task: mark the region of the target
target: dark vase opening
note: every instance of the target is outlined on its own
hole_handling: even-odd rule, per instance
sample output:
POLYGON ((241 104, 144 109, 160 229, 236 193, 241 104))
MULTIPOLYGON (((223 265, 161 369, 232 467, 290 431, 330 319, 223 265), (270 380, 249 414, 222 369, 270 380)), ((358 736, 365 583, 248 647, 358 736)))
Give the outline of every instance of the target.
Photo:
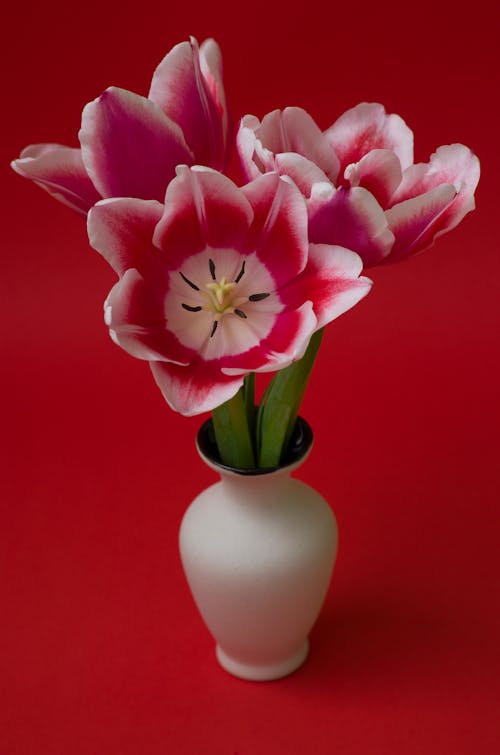
POLYGON ((277 467, 244 469, 227 465, 222 462, 217 445, 211 417, 205 421, 198 431, 196 441, 200 454, 222 469, 238 473, 242 475, 258 475, 267 474, 294 464, 302 459, 309 451, 313 442, 313 432, 307 421, 299 416, 296 421, 290 442, 281 462, 277 467))

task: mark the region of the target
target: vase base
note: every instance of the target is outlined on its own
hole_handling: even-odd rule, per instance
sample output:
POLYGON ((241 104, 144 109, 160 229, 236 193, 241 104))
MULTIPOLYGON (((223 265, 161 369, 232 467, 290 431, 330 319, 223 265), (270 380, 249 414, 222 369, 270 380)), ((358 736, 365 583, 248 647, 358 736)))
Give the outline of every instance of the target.
POLYGON ((219 664, 229 673, 241 679, 252 681, 270 681, 282 678, 296 671, 306 661, 309 651, 309 642, 307 638, 301 647, 294 654, 279 662, 275 663, 260 665, 254 664, 247 664, 236 659, 227 654, 218 644, 216 648, 216 654, 219 664))

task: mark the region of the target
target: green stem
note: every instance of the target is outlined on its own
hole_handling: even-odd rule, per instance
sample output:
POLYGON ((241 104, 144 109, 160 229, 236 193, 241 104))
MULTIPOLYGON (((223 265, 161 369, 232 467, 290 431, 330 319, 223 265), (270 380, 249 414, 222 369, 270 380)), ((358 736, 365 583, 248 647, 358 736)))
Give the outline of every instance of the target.
POLYGON ((234 397, 212 411, 212 418, 217 444, 222 461, 225 465, 242 469, 251 469, 256 467, 247 414, 243 389, 242 387, 234 397))
POLYGON ((265 406, 272 387, 272 381, 270 381, 267 386, 263 394, 259 405, 256 411, 255 428, 255 442, 256 456, 258 464, 261 456, 262 423, 265 406))
POLYGON ((257 420, 259 454, 258 459, 258 466, 262 468, 278 466, 290 440, 304 393, 322 340, 323 328, 313 335, 303 358, 277 373, 269 385, 259 408, 257 420))
POLYGON ((249 373, 244 380, 244 387, 243 385, 245 408, 251 441, 255 440, 256 411, 255 406, 255 373, 249 373))

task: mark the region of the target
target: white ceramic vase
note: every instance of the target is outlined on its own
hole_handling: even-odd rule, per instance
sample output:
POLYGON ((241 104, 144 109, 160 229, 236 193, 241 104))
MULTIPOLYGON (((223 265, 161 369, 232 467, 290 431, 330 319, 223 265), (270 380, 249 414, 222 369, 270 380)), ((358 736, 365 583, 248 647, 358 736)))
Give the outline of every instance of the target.
POLYGON ((221 480, 203 491, 187 509, 180 528, 180 552, 185 573, 196 604, 215 641, 218 661, 226 671, 240 678, 257 681, 277 679, 293 672, 306 660, 309 648, 308 635, 319 613, 328 588, 337 550, 337 527, 333 513, 326 501, 313 488, 290 476, 306 457, 312 444, 312 431, 301 418, 298 424, 299 442, 295 444, 288 463, 272 471, 247 473, 225 467, 216 461, 209 442, 210 420, 202 427, 198 436, 198 449, 205 462, 221 475, 221 480))

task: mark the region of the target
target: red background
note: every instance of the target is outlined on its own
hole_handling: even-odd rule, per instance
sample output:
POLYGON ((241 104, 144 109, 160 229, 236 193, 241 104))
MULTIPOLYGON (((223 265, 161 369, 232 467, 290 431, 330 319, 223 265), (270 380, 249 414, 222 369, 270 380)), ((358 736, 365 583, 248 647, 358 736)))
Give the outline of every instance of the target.
POLYGON ((426 755, 486 755, 499 751, 498 460, 499 295, 498 276, 498 101, 497 26, 481 1, 462 11, 454 2, 317 3, 300 5, 210 3, 90 2, 78 5, 66 2, 14 4, 3 19, 2 211, 1 330, 2 421, 0 531, 0 755, 289 755, 311 753, 426 755), (145 366, 111 344, 102 321, 102 303, 115 277, 88 247, 82 220, 6 167, 27 143, 50 140, 74 145, 82 106, 112 83, 146 94, 152 70, 170 47, 191 35, 216 37, 224 52, 227 88, 235 118, 293 104, 307 108, 324 128, 358 100, 379 101, 403 116, 416 133, 416 160, 425 160, 439 144, 460 141, 476 150, 484 167, 475 212, 422 257, 372 273, 376 285, 366 301, 329 327, 303 410, 316 432, 315 450, 299 474, 329 498, 339 520, 341 547, 331 592, 313 635, 310 662, 291 678, 270 684, 246 684, 227 675, 215 664, 212 642, 195 611, 178 562, 177 531, 185 506, 214 477, 195 456, 193 439, 201 418, 185 419, 169 411, 145 366))

